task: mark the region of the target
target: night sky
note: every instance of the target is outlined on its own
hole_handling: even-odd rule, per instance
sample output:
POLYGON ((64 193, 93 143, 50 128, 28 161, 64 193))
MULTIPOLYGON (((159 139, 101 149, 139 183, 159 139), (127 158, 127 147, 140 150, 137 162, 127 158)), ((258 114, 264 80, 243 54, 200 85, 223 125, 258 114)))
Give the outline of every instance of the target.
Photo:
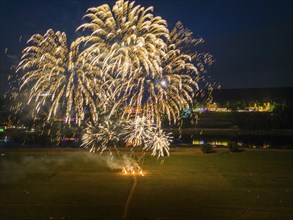
MULTIPOLYGON (((209 71, 215 81, 222 85, 222 88, 256 88, 279 87, 293 87, 293 67, 292 62, 293 58, 293 1, 191 1, 143 0, 139 0, 135 3, 146 7, 154 6, 154 14, 160 16, 167 21, 169 27, 173 27, 178 20, 182 21, 185 27, 189 28, 197 36, 205 38, 204 50, 214 55, 216 62, 209 71)), ((10 1, 0 1, 0 28, 1 38, 0 42, 1 52, 0 58, 1 94, 6 90, 7 78, 10 67, 18 62, 21 52, 25 48, 26 42, 34 33, 44 34, 50 28, 66 32, 70 40, 76 36, 75 29, 83 23, 82 18, 88 8, 107 3, 112 7, 116 1, 110 0, 84 1, 10 1)))

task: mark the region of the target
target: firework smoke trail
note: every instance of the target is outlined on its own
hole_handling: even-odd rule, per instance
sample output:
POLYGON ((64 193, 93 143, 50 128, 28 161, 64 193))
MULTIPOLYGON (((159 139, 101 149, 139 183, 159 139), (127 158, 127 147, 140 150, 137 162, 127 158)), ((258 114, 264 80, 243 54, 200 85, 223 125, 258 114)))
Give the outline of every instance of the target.
POLYGON ((127 154, 123 154, 122 157, 118 157, 118 158, 113 155, 100 155, 95 158, 100 162, 104 164, 111 169, 115 170, 119 170, 123 173, 126 174, 135 175, 139 175, 144 176, 144 174, 141 166, 137 160, 133 159, 133 157, 132 156, 127 154))
POLYGON ((123 165, 122 171, 126 174, 131 174, 136 175, 134 174, 139 174, 143 176, 144 175, 143 172, 142 168, 139 164, 139 161, 135 159, 133 155, 130 156, 130 157, 124 154, 122 157, 123 165))

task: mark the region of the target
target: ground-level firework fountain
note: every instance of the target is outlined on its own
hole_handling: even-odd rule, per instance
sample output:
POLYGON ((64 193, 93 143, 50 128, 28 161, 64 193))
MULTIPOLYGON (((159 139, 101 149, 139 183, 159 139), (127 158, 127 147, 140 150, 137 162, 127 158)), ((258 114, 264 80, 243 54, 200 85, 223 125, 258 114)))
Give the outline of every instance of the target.
POLYGON ((122 168, 122 172, 126 174, 131 174, 135 175, 138 174, 142 176, 144 176, 143 170, 142 170, 140 166, 131 166, 127 167, 128 166, 122 168))

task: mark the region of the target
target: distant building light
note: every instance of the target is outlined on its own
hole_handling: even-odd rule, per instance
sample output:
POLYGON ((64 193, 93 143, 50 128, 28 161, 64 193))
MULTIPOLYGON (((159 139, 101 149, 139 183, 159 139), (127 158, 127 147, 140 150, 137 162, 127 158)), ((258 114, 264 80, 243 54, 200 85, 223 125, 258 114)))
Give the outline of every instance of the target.
POLYGON ((193 140, 192 143, 194 145, 202 145, 208 143, 214 146, 228 146, 228 141, 215 141, 207 142, 203 140, 193 140))
POLYGON ((213 141, 209 143, 212 145, 217 146, 228 146, 228 142, 226 141, 213 141))
POLYGON ((76 142, 78 140, 74 137, 70 137, 72 138, 64 138, 64 142, 68 141, 72 141, 76 142))
POLYGON ((193 108, 193 112, 203 112, 207 111, 207 108, 203 107, 198 107, 200 108, 193 108))
POLYGON ((201 140, 193 140, 192 144, 193 142, 193 145, 201 145, 205 144, 205 141, 201 140))

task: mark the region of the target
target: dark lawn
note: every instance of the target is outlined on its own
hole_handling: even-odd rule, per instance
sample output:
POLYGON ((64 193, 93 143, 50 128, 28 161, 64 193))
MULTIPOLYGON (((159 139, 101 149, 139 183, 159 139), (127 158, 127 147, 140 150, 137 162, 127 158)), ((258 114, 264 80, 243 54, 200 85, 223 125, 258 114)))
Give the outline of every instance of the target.
MULTIPOLYGON (((252 219, 293 219, 293 151, 274 151, 270 150, 254 151, 246 151, 239 153, 229 153, 225 151, 204 155, 200 154, 196 149, 184 149, 179 152, 172 152, 171 157, 166 159, 162 165, 154 158, 147 156, 144 165, 146 176, 137 176, 137 184, 130 205, 128 213, 128 219, 200 219, 252 219)), ((1 176, 0 183, 0 220, 31 219, 121 219, 129 191, 133 183, 133 177, 125 175, 117 170, 111 170, 95 155, 76 149, 0 149, 1 154, 0 159, 1 176)))

